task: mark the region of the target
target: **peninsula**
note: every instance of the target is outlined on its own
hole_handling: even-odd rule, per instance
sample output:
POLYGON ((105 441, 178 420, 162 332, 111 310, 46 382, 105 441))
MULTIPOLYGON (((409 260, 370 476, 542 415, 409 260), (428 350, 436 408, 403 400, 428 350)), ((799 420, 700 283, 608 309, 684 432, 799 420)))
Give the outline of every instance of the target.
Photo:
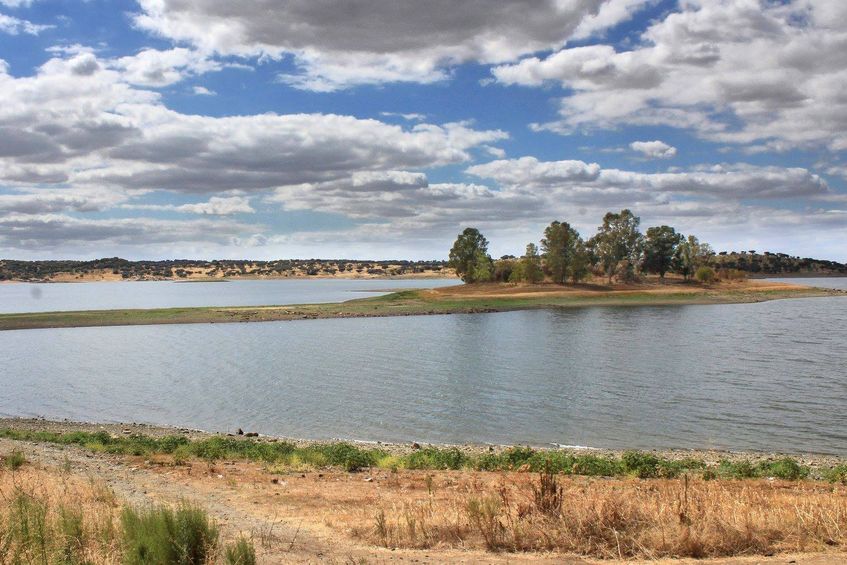
POLYGON ((566 285, 544 284, 479 283, 421 290, 405 290, 381 296, 338 303, 233 307, 203 307, 72 311, 0 314, 0 330, 71 327, 171 324, 256 322, 332 318, 374 317, 495 312, 530 309, 605 306, 656 306, 698 304, 748 303, 779 299, 847 295, 844 291, 817 288, 759 280, 725 281, 708 284, 670 279, 662 281, 607 285, 585 284, 566 285))

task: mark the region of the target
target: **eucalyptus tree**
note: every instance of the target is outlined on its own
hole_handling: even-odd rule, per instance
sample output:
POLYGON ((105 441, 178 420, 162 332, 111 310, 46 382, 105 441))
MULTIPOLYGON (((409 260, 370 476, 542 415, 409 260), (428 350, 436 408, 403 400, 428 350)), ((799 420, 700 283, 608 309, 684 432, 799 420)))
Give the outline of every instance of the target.
POLYGON ((642 236, 639 230, 640 218, 636 216, 627 208, 617 213, 609 212, 604 216, 602 225, 598 229, 598 233, 588 242, 592 249, 608 278, 610 285, 621 261, 627 261, 627 269, 630 274, 637 263, 642 246, 642 236))
POLYGON ((527 245, 525 254, 521 259, 523 280, 530 283, 537 283, 543 281, 543 272, 541 266, 541 258, 538 252, 538 248, 535 244, 531 243, 527 245))
POLYGON ((647 229, 644 244, 644 259, 643 268, 649 272, 659 274, 660 278, 664 279, 665 275, 672 267, 677 248, 684 240, 683 235, 678 233, 674 228, 666 225, 652 227, 647 229))
POLYGON ((705 266, 709 263, 714 252, 709 244, 700 242, 697 237, 690 235, 677 246, 673 261, 674 269, 687 280, 695 273, 698 267, 705 266))
POLYGON ((546 269, 550 274, 553 281, 558 284, 564 284, 572 270, 572 264, 575 258, 581 239, 577 231, 566 222, 553 221, 545 230, 543 239, 541 240, 544 263, 546 269))
POLYGON ((454 269, 459 277, 466 283, 482 282, 491 281, 493 274, 493 264, 491 258, 488 254, 488 241, 477 229, 468 227, 457 238, 452 247, 449 254, 449 266, 454 269))

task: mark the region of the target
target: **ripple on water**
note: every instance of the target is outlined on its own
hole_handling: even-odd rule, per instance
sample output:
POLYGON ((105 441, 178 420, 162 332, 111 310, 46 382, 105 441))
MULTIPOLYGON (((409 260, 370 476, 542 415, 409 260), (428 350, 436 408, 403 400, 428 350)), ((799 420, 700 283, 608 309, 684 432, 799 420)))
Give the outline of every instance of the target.
POLYGON ((744 305, 692 306, 668 308, 603 308, 404 318, 317 320, 282 323, 149 326, 1 332, 0 413, 90 420, 137 421, 221 430, 241 428, 288 436, 406 441, 562 444, 617 448, 721 448, 846 454, 847 350, 847 301, 840 298, 819 298, 744 305))

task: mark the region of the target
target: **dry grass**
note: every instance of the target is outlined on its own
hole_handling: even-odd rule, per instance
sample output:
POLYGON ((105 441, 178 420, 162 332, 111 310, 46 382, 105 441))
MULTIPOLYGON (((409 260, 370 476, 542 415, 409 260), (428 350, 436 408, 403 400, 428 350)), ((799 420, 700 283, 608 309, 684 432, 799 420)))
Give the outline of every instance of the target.
POLYGON ((0 472, 0 563, 120 563, 120 544, 118 524, 119 507, 114 493, 106 486, 54 469, 43 469, 27 464, 13 470, 7 468, 0 472))
POLYGON ((847 492, 844 487, 810 482, 706 480, 698 479, 607 480, 546 475, 542 480, 533 475, 503 474, 496 483, 473 482, 460 486, 447 484, 442 491, 429 480, 428 488, 411 489, 360 512, 360 522, 372 525, 352 527, 353 535, 381 546, 415 548, 459 547, 511 551, 556 551, 600 558, 720 557, 746 555, 767 555, 780 552, 842 551, 847 540, 847 492))

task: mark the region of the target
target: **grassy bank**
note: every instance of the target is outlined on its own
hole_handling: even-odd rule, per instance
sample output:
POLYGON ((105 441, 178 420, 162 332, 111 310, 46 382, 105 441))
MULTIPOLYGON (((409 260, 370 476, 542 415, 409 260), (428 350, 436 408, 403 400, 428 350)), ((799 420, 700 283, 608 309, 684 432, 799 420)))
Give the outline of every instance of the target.
POLYGON ((746 303, 780 299, 825 296, 844 296, 845 292, 790 285, 770 284, 750 281, 742 283, 701 286, 693 284, 683 285, 644 285, 609 287, 588 285, 562 287, 554 285, 519 286, 500 284, 484 284, 426 290, 408 290, 377 297, 339 303, 285 306, 170 308, 0 314, 0 330, 70 327, 165 324, 255 322, 329 318, 369 317, 492 312, 528 309, 603 306, 648 306, 702 304, 746 303))
POLYGON ((302 445, 281 441, 217 436, 192 440, 179 435, 156 437, 140 435, 113 436, 106 432, 59 432, 0 429, 0 438, 77 446, 99 453, 149 457, 156 455, 168 455, 177 465, 193 458, 211 462, 225 460, 243 460, 259 462, 282 472, 302 469, 336 468, 348 471, 359 471, 369 468, 396 470, 466 470, 496 472, 505 471, 535 472, 546 471, 566 475, 604 477, 671 478, 685 475, 699 476, 705 480, 771 478, 787 480, 816 479, 847 484, 847 464, 813 468, 788 457, 757 461, 725 459, 711 465, 698 458, 671 459, 646 452, 631 451, 616 455, 580 454, 568 451, 540 450, 527 447, 513 447, 499 452, 468 453, 457 448, 426 447, 403 454, 394 454, 380 448, 366 448, 344 442, 302 445))
POLYGON ((178 563, 188 565, 208 565, 217 563, 229 565, 256 565, 256 553, 251 541, 243 538, 227 543, 221 538, 218 524, 202 508, 184 503, 176 507, 160 506, 137 508, 123 503, 107 485, 73 475, 68 469, 46 469, 30 465, 19 451, 3 456, 0 472, 0 563, 88 564, 101 563, 122 563, 129 565, 159 563, 178 563))
POLYGON ((377 562, 396 560, 426 563, 491 562, 583 563, 587 559, 657 559, 756 556, 760 563, 799 562, 822 565, 844 557, 847 540, 847 496, 841 470, 809 467, 790 459, 706 463, 697 459, 676 460, 635 452, 604 456, 514 448, 500 452, 468 454, 455 449, 425 448, 401 455, 345 444, 298 446, 284 442, 218 437, 190 440, 180 436, 113 436, 103 433, 3 432, 0 436, 0 563, 134 563, 377 562), (200 501, 207 512, 184 501, 200 501), (795 555, 766 558, 786 551, 795 555), (825 476, 836 481, 808 480, 825 476))

